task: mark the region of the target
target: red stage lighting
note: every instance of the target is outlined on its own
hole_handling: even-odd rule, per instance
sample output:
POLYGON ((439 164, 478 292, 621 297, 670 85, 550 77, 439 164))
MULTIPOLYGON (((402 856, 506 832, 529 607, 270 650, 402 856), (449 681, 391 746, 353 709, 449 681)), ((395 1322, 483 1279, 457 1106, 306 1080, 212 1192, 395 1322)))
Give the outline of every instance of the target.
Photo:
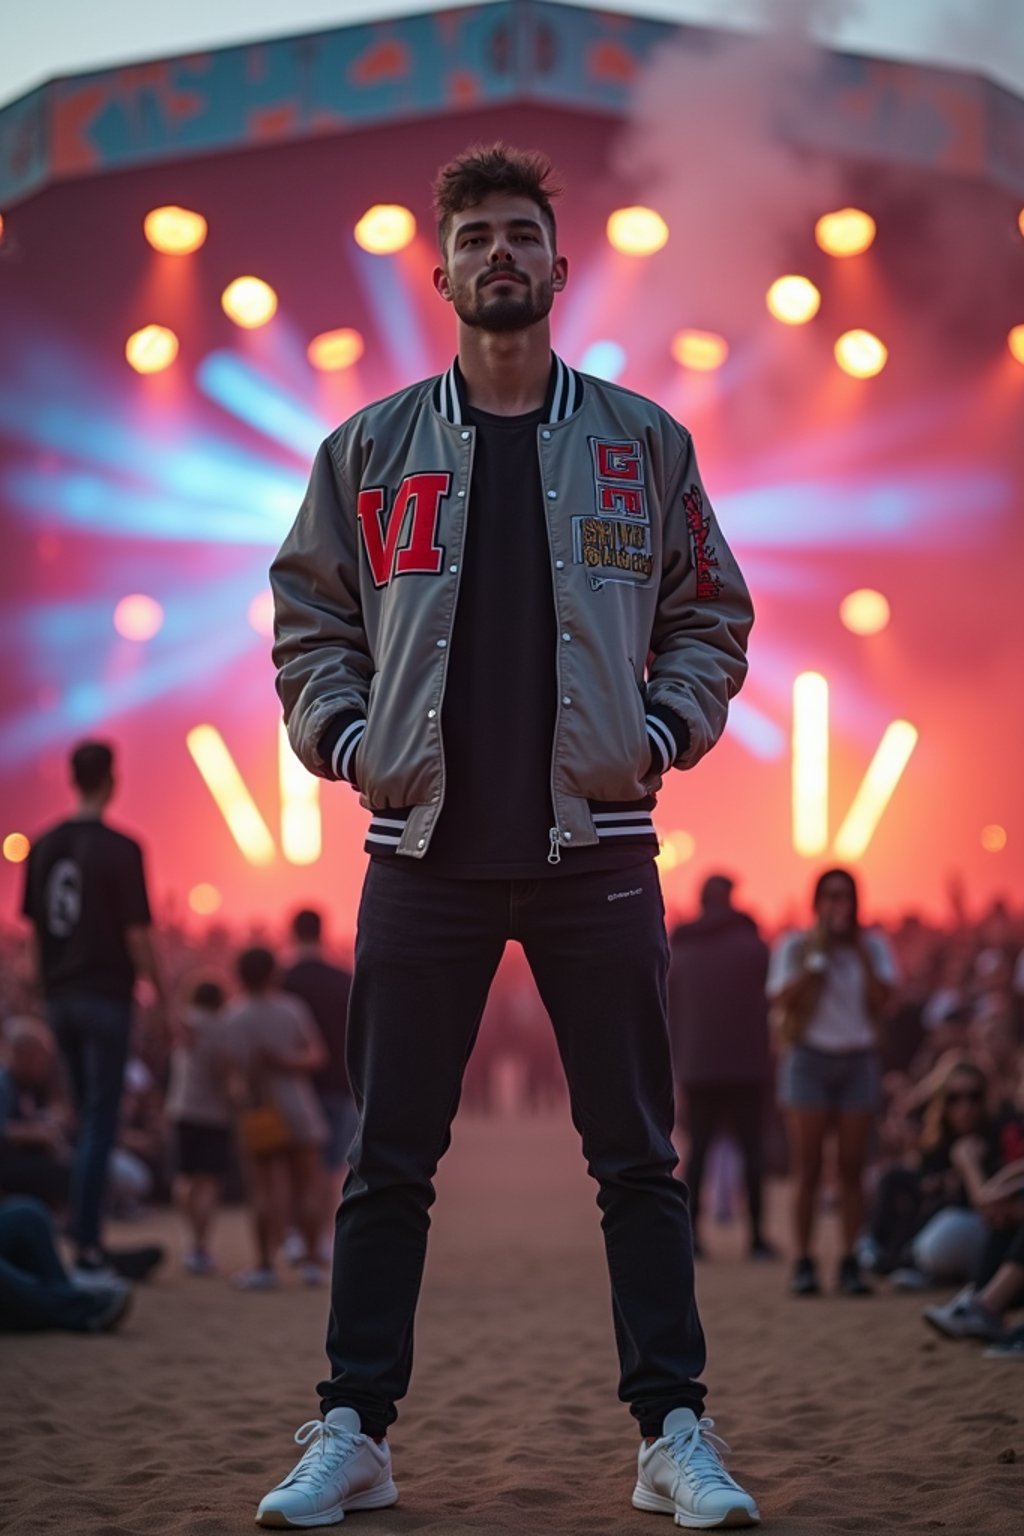
POLYGON ((834 349, 836 360, 843 371, 856 378, 869 378, 879 374, 886 365, 889 349, 875 336, 866 330, 856 329, 845 333, 837 339, 834 349))
POLYGON ((1018 324, 1012 328, 1008 334, 1007 341, 1010 352, 1017 362, 1024 365, 1024 324, 1018 324))
POLYGON ((205 241, 208 230, 207 221, 202 215, 175 205, 168 205, 151 210, 144 219, 143 226, 146 238, 156 251, 167 254, 189 254, 199 249, 205 241))
POLYGON ((697 371, 713 371, 721 367, 728 357, 729 347, 725 338, 716 333, 698 330, 684 329, 675 334, 671 344, 671 356, 680 366, 697 371))
POLYGON ((669 237, 669 229, 664 219, 654 210, 641 206, 633 206, 617 210, 610 215, 606 227, 607 238, 614 248, 624 254, 636 256, 649 256, 663 248, 669 237))
POLYGON ((223 310, 233 322, 242 328, 253 329, 263 326, 273 318, 278 306, 278 297, 271 286, 256 276, 244 276, 235 280, 224 290, 221 300, 223 310))
POLYGON ((327 372, 340 371, 353 365, 362 357, 364 350, 363 336, 353 328, 341 328, 319 334, 310 341, 307 350, 308 359, 315 368, 327 372))
POLYGON ((859 589, 848 594, 840 605, 840 620, 851 633, 863 636, 879 633, 889 625, 891 614, 890 605, 884 595, 872 589, 859 589))
POLYGON ((148 641, 158 633, 164 622, 164 610, 156 600, 144 594, 135 594, 124 597, 116 606, 113 619, 115 629, 123 638, 140 642, 148 641))
POLYGON ((18 864, 23 862, 27 859, 31 846, 30 841, 27 836, 19 832, 13 832, 4 837, 2 846, 3 856, 9 862, 18 864))
POLYGON ((766 296, 767 307, 774 317, 787 325, 799 325, 807 323, 817 314, 821 301, 820 292, 810 280, 800 275, 789 274, 779 278, 770 286, 766 296))
POLYGON ((209 915, 220 909, 223 899, 219 890, 209 883, 201 882, 192 888, 189 893, 188 902, 190 909, 198 915, 209 915))
POLYGON ((846 208, 823 215, 815 224, 815 238, 820 248, 828 254, 838 257, 849 257, 866 251, 874 241, 877 227, 874 219, 866 212, 853 208, 846 208))
POLYGON ((416 234, 416 221, 410 210, 400 205, 385 204, 371 206, 355 225, 354 236, 360 247, 373 254, 393 254, 409 245, 416 234))
POLYGON ((1005 828, 997 824, 990 824, 983 828, 981 835, 981 843, 985 851, 993 853, 1002 852, 1007 845, 1008 837, 1005 828))
POLYGON ((175 333, 168 328, 155 324, 150 324, 133 333, 125 343, 125 356, 132 368, 143 375, 159 372, 169 367, 176 359, 179 349, 179 342, 175 333))

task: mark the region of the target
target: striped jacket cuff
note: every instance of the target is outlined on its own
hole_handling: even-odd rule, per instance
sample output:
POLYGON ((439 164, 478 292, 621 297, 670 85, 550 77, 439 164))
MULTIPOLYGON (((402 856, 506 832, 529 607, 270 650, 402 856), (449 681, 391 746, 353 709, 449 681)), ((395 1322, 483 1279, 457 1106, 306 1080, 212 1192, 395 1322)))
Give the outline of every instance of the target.
POLYGON ((689 746, 690 734, 686 722, 669 710, 660 705, 651 705, 646 712, 646 726, 651 749, 653 770, 663 776, 685 752, 689 746))
POLYGON ((366 729, 366 717, 353 711, 348 711, 336 716, 318 741, 318 751, 325 764, 330 765, 328 777, 356 784, 353 767, 356 751, 366 729))

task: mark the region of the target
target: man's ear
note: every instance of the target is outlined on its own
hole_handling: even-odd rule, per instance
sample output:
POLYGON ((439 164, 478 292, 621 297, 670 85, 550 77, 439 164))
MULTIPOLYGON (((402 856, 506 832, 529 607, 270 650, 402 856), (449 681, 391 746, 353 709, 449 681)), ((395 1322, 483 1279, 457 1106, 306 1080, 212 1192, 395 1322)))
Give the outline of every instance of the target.
POLYGON ((555 291, 562 291, 566 286, 568 278, 568 261, 566 257, 560 256, 555 258, 552 271, 552 286, 555 291))
POLYGON ((446 269, 442 266, 438 266, 433 269, 432 279, 436 291, 445 301, 450 302, 452 297, 450 284, 446 269))

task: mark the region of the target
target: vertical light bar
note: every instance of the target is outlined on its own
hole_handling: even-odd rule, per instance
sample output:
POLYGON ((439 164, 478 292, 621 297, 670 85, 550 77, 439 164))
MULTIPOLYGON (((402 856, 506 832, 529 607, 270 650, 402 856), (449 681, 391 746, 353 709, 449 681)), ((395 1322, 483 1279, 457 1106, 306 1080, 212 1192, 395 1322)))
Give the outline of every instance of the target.
POLYGON ((894 721, 887 728, 835 839, 834 850, 837 857, 847 861, 856 860, 865 852, 912 754, 918 739, 918 730, 908 721, 894 721))
POLYGON ((281 831, 283 854, 288 861, 297 865, 311 865, 320 858, 322 849, 320 804, 318 780, 307 771, 292 751, 285 726, 281 721, 278 734, 278 752, 281 805, 281 831))
POLYGON ((274 862, 275 854, 273 839, 221 735, 213 726, 204 724, 195 727, 187 733, 186 741, 188 749, 199 772, 210 791, 244 857, 253 865, 266 866, 274 862))
POLYGON ((804 857, 818 857, 826 850, 828 839, 829 748, 829 694, 827 679, 819 673, 808 672, 797 675, 793 687, 792 775, 792 827, 793 843, 797 853, 804 857))

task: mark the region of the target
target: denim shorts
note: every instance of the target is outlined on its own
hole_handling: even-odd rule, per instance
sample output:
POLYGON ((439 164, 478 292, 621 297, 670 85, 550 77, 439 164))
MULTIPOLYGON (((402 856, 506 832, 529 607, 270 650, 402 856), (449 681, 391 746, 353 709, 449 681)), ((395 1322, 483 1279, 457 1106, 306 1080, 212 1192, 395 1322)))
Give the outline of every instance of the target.
POLYGON ((784 1055, 779 1065, 778 1098, 780 1106, 784 1108, 861 1112, 877 1112, 881 1103, 881 1074, 878 1054, 873 1050, 836 1053, 824 1052, 803 1044, 796 1044, 784 1055))
POLYGON ((322 1093, 319 1098, 326 1117, 328 1126, 328 1138, 323 1149, 323 1163, 328 1170, 337 1172, 347 1165, 348 1154, 358 1126, 358 1112, 354 1101, 350 1095, 334 1093, 322 1093))

